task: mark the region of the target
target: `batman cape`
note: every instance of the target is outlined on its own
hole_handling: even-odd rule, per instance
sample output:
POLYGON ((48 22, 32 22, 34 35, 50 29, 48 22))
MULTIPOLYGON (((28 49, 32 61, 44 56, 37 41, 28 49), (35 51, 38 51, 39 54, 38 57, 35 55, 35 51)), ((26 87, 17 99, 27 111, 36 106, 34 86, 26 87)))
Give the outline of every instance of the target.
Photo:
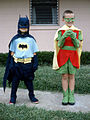
MULTIPOLYGON (((28 17, 20 17, 18 23, 18 34, 15 35, 11 40, 9 44, 9 49, 10 47, 11 42, 21 37, 29 37, 34 39, 35 40, 33 36, 29 34, 29 21, 28 17), (28 31, 24 34, 21 33, 19 29, 21 28, 28 28, 28 31)), ((13 68, 14 62, 14 60, 12 56, 11 55, 11 51, 9 50, 8 56, 6 64, 6 67, 3 79, 3 86, 4 92, 5 92, 7 80, 8 80, 9 86, 10 86, 11 81, 12 83, 13 73, 14 75, 13 71, 14 67, 13 68)), ((32 62, 33 60, 33 66, 35 70, 34 71, 36 70, 38 65, 37 56, 36 55, 34 56, 32 62)))

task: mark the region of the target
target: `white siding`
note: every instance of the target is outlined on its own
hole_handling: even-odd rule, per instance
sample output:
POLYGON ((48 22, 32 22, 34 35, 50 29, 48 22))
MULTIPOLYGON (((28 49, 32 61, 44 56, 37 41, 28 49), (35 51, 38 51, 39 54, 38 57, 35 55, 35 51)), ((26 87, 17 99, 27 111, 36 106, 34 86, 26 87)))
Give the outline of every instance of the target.
POLYGON ((19 17, 19 14, 23 15, 27 15, 25 14, 29 15, 29 1, 27 0, 0 0, 0 53, 3 52, 7 52, 8 50, 8 44, 10 40, 17 32, 17 21, 19 17))
MULTIPOLYGON (((61 13, 60 14, 62 15, 64 10, 69 9, 73 10, 75 14, 75 25, 83 31, 84 42, 83 43, 83 51, 90 51, 90 0, 61 0, 61 5, 60 3, 61 8, 60 9, 61 13)), ((63 25, 63 22, 61 22, 61 25, 63 25)))
MULTIPOLYGON (((59 25, 57 26, 30 26, 30 32, 36 39, 40 51, 53 51, 54 49, 54 42, 53 40, 56 30, 63 25, 62 19, 62 15, 64 11, 64 10, 69 9, 73 10, 75 13, 76 20, 75 21, 75 25, 79 28, 83 30, 84 36, 83 51, 90 51, 90 29, 90 0, 59 0, 59 25)), ((29 0, 0 0, 0 53, 3 52, 8 52, 8 44, 10 40, 17 32, 17 21, 19 17, 19 14, 23 15, 22 16, 26 15, 30 16, 29 5, 29 0)))

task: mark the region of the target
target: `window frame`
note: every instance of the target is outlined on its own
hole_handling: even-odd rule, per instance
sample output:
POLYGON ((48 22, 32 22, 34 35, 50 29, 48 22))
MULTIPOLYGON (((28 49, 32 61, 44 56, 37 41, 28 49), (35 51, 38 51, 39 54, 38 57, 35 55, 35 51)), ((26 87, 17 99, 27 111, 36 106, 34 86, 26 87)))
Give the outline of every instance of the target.
POLYGON ((59 18, 58 20, 58 15, 59 11, 58 10, 59 10, 58 6, 59 2, 59 0, 57 0, 57 7, 56 5, 57 9, 56 11, 57 11, 57 16, 56 20, 57 18, 57 23, 55 24, 51 23, 53 24, 42 24, 44 23, 40 24, 36 23, 36 24, 31 22, 32 20, 32 0, 29 0, 29 4, 30 10, 29 8, 30 18, 30 25, 33 26, 58 26, 59 18))

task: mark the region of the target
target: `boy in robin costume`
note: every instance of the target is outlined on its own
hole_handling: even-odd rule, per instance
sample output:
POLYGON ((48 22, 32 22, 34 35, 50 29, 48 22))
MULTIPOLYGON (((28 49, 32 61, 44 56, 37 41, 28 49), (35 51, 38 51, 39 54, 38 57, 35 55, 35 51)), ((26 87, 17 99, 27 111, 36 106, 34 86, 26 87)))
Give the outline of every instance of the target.
POLYGON ((63 14, 63 22, 66 24, 59 29, 57 31, 55 35, 54 42, 54 52, 53 65, 53 69, 58 70, 59 73, 62 74, 62 83, 63 93, 63 97, 62 104, 64 105, 71 104, 69 105, 74 105, 75 103, 74 93, 75 79, 75 74, 77 69, 79 69, 80 65, 80 59, 82 48, 83 37, 82 36, 82 31, 74 26, 75 17, 74 13, 70 10, 66 10, 63 14))
POLYGON ((34 37, 29 34, 29 20, 27 16, 25 17, 20 17, 18 23, 18 34, 14 36, 10 42, 9 47, 9 52, 7 62, 6 68, 3 80, 3 84, 4 90, 5 92, 6 84, 6 80, 8 80, 10 85, 11 81, 12 83, 11 94, 10 98, 10 102, 8 103, 13 104, 17 103, 16 102, 16 98, 17 96, 16 94, 20 80, 23 80, 29 92, 29 95, 28 93, 31 102, 38 103, 38 99, 36 97, 35 99, 33 84, 34 76, 34 72, 37 70, 38 66, 38 62, 36 53, 38 50, 38 48, 35 40, 34 37))

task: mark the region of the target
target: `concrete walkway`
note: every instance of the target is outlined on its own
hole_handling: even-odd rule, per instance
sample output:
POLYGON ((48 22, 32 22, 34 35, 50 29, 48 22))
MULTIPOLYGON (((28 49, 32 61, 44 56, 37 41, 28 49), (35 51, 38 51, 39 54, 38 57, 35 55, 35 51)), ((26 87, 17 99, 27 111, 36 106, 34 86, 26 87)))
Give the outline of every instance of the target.
MULTIPOLYGON (((54 92, 39 91, 35 91, 35 95, 39 100, 39 104, 35 104, 31 103, 28 97, 28 93, 27 89, 18 89, 17 95, 17 99, 16 106, 26 105, 28 107, 34 107, 41 108, 43 109, 56 111, 57 110, 63 110, 73 112, 78 112, 80 111, 86 113, 86 112, 90 112, 90 93, 89 95, 79 94, 75 94, 76 104, 73 106, 69 106, 71 105, 64 106, 61 104, 62 100, 62 93, 56 92, 58 93, 54 92)), ((10 91, 10 90, 11 89, 7 88, 5 93, 3 92, 3 88, 0 88, 0 103, 7 104, 9 103, 10 91)))

